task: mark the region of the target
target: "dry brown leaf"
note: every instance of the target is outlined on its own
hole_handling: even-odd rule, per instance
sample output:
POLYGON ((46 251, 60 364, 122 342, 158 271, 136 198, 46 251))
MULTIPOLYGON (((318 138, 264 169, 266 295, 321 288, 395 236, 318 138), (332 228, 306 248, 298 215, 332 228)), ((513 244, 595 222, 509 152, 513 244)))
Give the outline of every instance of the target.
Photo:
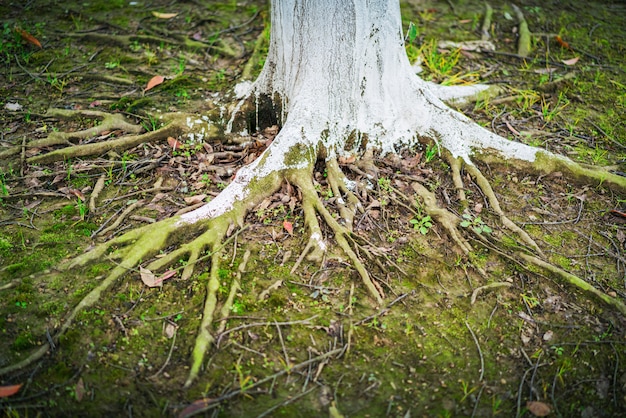
POLYGON ((204 200, 207 196, 206 194, 198 194, 200 195, 196 195, 184 198, 185 202, 189 205, 194 205, 203 202, 204 200))
POLYGON ((177 13, 164 13, 153 11, 152 14, 156 17, 162 19, 170 19, 177 16, 179 14, 177 13))
POLYGON ((356 156, 352 155, 348 155, 350 156, 340 156, 338 160, 339 164, 341 165, 345 165, 354 163, 356 160, 356 156))
POLYGON ((183 144, 179 141, 176 139, 172 137, 168 137, 167 140, 168 143, 173 150, 179 149, 181 148, 183 144))
POLYGON ((165 334, 168 339, 172 339, 176 332, 178 327, 170 322, 169 322, 165 325, 164 332, 165 334))
POLYGON ((76 189, 70 189, 69 192, 74 195, 79 199, 82 201, 85 201, 85 197, 83 193, 80 190, 76 189))
POLYGON ((145 90, 144 88, 144 92, 145 92, 163 83, 165 79, 163 76, 158 75, 153 77, 152 77, 147 84, 145 90))
POLYGON ((33 36, 24 30, 21 29, 16 27, 15 32, 19 34, 21 38, 27 42, 32 44, 42 49, 42 46, 40 42, 33 36))
POLYGON ((146 284, 149 287, 156 287, 160 285, 160 283, 157 283, 156 276, 151 271, 140 266, 140 275, 141 279, 145 285, 146 284))
POLYGON ((75 386, 75 396, 77 401, 80 402, 83 398, 86 392, 85 386, 82 378, 81 376, 75 386))
POLYGON ((548 416, 551 412, 551 406, 543 402, 537 401, 531 401, 526 404, 527 408, 534 416, 541 417, 548 416))

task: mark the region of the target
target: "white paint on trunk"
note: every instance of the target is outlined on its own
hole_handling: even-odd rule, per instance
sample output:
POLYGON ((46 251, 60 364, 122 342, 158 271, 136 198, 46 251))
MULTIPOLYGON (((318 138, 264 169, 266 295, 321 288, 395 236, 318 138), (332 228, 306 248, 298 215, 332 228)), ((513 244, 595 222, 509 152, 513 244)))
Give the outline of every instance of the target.
POLYGON ((233 182, 216 198, 205 206, 181 217, 186 222, 218 216, 229 210, 234 202, 245 197, 249 180, 272 172, 309 164, 311 160, 299 162, 290 167, 284 159, 293 146, 309 147, 314 154, 322 143, 330 155, 355 153, 363 146, 379 148, 383 153, 394 152, 403 146, 415 143, 420 136, 430 136, 457 157, 461 157, 471 164, 470 157, 475 150, 490 148, 500 152, 504 156, 533 162, 538 149, 505 139, 479 126, 463 115, 447 107, 439 98, 452 98, 474 94, 483 87, 464 88, 462 92, 437 86, 433 88, 416 76, 407 58, 403 43, 399 0, 273 0, 271 12, 272 24, 270 46, 264 69, 255 83, 238 86, 235 93, 240 97, 267 95, 274 98, 276 92, 283 101, 282 110, 287 116, 282 129, 272 144, 256 162, 240 170, 233 182), (357 140, 350 149, 345 149, 347 139, 356 133, 357 140))

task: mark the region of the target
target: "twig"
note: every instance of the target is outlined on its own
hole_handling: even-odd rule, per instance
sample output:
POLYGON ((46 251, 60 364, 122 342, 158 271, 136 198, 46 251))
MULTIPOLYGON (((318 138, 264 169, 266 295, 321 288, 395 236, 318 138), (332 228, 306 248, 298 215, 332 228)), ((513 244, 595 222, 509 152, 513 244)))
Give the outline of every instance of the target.
POLYGON ((356 326, 360 325, 384 314, 388 312, 392 306, 399 302, 405 298, 410 295, 414 295, 415 291, 412 291, 408 293, 405 293, 399 296, 391 302, 384 308, 380 310, 376 313, 365 318, 359 321, 354 324, 356 326))
POLYGON ((470 302, 472 306, 475 303, 479 293, 482 291, 500 287, 508 287, 512 286, 512 284, 507 282, 494 282, 496 283, 491 283, 477 288, 474 290, 472 294, 470 302))
POLYGON ((486 41, 490 39, 490 35, 489 30, 490 32, 492 18, 493 14, 493 10, 491 6, 487 3, 485 1, 485 15, 481 28, 481 40, 486 41))
POLYGON ((280 327, 277 322, 278 321, 274 321, 274 323, 276 327, 278 332, 279 338, 283 352, 285 359, 286 366, 290 369, 291 367, 289 357, 285 346, 280 327))
POLYGON ((526 57, 529 55, 531 47, 531 35, 528 26, 528 24, 520 8, 514 4, 512 6, 519 22, 518 54, 518 55, 522 57, 526 57))
POLYGON ((317 388, 313 386, 313 388, 287 399, 284 401, 279 403, 268 409, 268 410, 257 416, 257 418, 262 418, 267 416, 273 412, 277 409, 283 406, 285 406, 296 401, 297 400, 307 395, 317 388))
MULTIPOLYGON (((265 326, 269 325, 268 322, 259 322, 255 323, 247 324, 226 330, 220 334, 217 338, 217 346, 223 337, 233 332, 244 329, 260 326, 265 326)), ((282 325, 288 325, 286 326, 294 325, 309 324, 311 320, 319 316, 317 314, 309 318, 302 320, 291 321, 283 322, 278 322, 275 324, 282 325)))
POLYGON ((181 418, 186 418, 211 409, 223 401, 230 399, 240 394, 248 391, 293 371, 308 367, 310 364, 330 358, 336 355, 341 355, 344 351, 346 347, 340 347, 295 365, 289 370, 285 369, 275 373, 252 384, 243 389, 236 389, 221 396, 216 398, 204 398, 195 402, 189 407, 182 411, 179 416, 181 418))
POLYGON ((91 194, 90 199, 89 205, 89 209, 91 213, 95 213, 96 209, 96 200, 99 196, 105 186, 106 174, 102 174, 97 181, 91 194))
POLYGON ((177 335, 178 328, 175 328, 175 331, 173 336, 171 346, 167 357, 166 360, 159 370, 154 374, 153 375, 148 377, 148 379, 152 380, 156 378, 165 368, 169 363, 174 349, 177 335))
POLYGON ((482 351, 477 338, 475 334, 466 320, 465 324, 471 335, 474 340, 475 343, 479 354, 481 366, 480 371, 479 381, 482 381, 484 376, 484 359, 482 351))

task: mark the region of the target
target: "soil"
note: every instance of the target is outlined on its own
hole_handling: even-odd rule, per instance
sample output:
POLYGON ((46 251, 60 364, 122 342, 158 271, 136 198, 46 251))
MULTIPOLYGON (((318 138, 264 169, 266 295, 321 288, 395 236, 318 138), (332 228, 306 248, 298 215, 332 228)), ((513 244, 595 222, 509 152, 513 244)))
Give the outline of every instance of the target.
MULTIPOLYGON (((247 215, 246 228, 227 242, 220 270, 220 299, 227 300, 234 279, 241 280, 226 322, 196 383, 183 390, 204 301, 209 263, 188 281, 175 274, 159 287, 147 287, 134 270, 81 315, 40 362, 0 377, 0 386, 22 385, 16 395, 0 397, 3 416, 189 416, 203 408, 207 416, 440 416, 543 416, 620 417, 626 415, 626 338, 624 317, 599 301, 547 274, 511 260, 506 251, 522 246, 500 224, 478 187, 467 178, 469 207, 459 204, 446 162, 430 148, 403 151, 404 162, 378 156, 379 181, 372 185, 372 204, 355 219, 355 232, 368 241, 363 258, 385 297, 385 306, 376 306, 340 250, 331 250, 322 265, 305 261, 291 272, 307 240, 295 192, 288 186, 247 215), (463 257, 442 228, 419 211, 398 204, 398 191, 407 191, 414 180, 426 185, 449 211, 466 216, 465 231, 475 250, 463 257)), ((55 132, 73 132, 99 125, 102 118, 85 114, 69 119, 47 114, 48 109, 91 110, 120 114, 149 132, 158 128, 164 112, 185 112, 225 120, 236 81, 259 73, 267 47, 267 5, 262 1, 125 1, 35 1, 0 4, 3 21, 0 49, 0 153, 14 148, 0 162, 0 369, 19 362, 53 337, 65 317, 116 263, 110 258, 82 269, 59 272, 56 267, 99 242, 134 227, 166 218, 212 197, 225 187, 238 167, 253 160, 277 133, 273 126, 243 138, 222 137, 205 142, 173 137, 128 149, 50 163, 32 164, 26 161, 61 145, 30 147, 26 144, 55 132), (91 209, 90 200, 100 178, 103 187, 91 209), (164 82, 147 89, 154 76, 164 76, 164 82)), ((418 28, 407 50, 410 57, 431 56, 422 77, 449 84, 471 80, 503 85, 503 96, 462 109, 468 116, 508 138, 542 147, 590 165, 613 165, 618 173, 626 160, 626 27, 626 5, 618 2, 547 1, 526 1, 522 11, 533 34, 531 54, 526 59, 516 55, 517 16, 508 4, 493 0, 493 22, 488 32, 497 52, 458 51, 438 48, 435 42, 479 40, 485 4, 477 1, 410 1, 402 4, 406 31, 412 21, 418 28)), ((543 177, 504 163, 483 167, 506 213, 533 237, 551 263, 580 277, 607 294, 626 300, 625 198, 609 189, 573 182, 557 172, 543 177)), ((74 142, 102 142, 128 134, 115 128, 74 142)), ((321 172, 315 175, 328 206, 335 203, 321 172)), ((247 123, 254 133, 254 116, 247 123)))

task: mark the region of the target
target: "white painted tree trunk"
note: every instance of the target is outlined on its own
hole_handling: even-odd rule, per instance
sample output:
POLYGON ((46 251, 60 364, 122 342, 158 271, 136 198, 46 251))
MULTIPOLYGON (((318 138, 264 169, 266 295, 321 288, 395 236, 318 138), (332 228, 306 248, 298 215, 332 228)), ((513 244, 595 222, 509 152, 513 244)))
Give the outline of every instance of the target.
POLYGON ((282 130, 262 157, 250 166, 243 169, 221 195, 206 206, 183 217, 184 222, 214 217, 226 212, 237 199, 244 198, 249 192, 247 186, 250 180, 276 170, 283 170, 309 164, 323 151, 326 156, 357 152, 367 147, 375 147, 385 153, 394 152, 402 146, 414 143, 421 136, 431 137, 442 147, 471 164, 471 154, 476 150, 488 148, 498 151, 504 156, 533 162, 538 149, 502 138, 479 126, 463 115, 447 107, 439 98, 449 99, 479 92, 484 87, 478 86, 458 90, 431 85, 416 77, 405 53, 398 0, 273 0, 271 12, 272 29, 269 53, 263 70, 256 82, 250 85, 245 94, 266 95, 280 98, 284 115, 282 130), (284 158, 295 146, 306 147, 312 151, 306 161, 284 158), (347 138, 357 139, 350 142, 350 149, 346 149, 347 138))

